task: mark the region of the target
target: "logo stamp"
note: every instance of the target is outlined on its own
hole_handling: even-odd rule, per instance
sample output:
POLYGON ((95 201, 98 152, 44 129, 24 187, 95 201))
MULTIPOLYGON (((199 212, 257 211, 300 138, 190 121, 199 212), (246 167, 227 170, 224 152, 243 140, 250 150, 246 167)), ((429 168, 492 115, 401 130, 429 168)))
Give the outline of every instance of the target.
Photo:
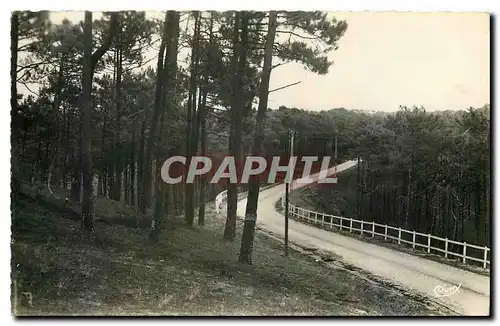
POLYGON ((434 289, 433 291, 436 297, 444 297, 449 296, 454 294, 459 293, 460 288, 462 284, 461 282, 458 286, 456 285, 451 286, 443 285, 437 285, 434 289))

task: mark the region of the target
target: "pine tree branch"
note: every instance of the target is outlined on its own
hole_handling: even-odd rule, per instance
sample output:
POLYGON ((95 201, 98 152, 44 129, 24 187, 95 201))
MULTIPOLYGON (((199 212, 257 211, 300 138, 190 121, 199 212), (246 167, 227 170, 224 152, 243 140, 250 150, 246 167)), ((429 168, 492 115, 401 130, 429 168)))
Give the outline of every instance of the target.
POLYGON ((98 62, 111 46, 112 40, 117 31, 118 23, 118 12, 112 12, 110 20, 110 25, 108 34, 104 41, 98 49, 92 54, 91 59, 91 71, 94 72, 98 62))
POLYGON ((288 31, 278 30, 277 33, 280 33, 292 35, 302 39, 313 40, 319 40, 320 38, 321 37, 314 35, 316 36, 306 36, 298 34, 292 31, 288 31))
POLYGON ((268 93, 274 92, 279 90, 287 88, 298 84, 302 82, 300 81, 299 81, 283 86, 269 91, 268 93))

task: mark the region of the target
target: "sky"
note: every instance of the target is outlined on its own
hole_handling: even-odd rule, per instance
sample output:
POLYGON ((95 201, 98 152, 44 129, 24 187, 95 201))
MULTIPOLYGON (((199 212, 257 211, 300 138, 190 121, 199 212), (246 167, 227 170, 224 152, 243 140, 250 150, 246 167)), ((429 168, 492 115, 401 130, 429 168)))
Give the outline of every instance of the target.
MULTIPOLYGON (((338 43, 339 49, 331 52, 328 57, 335 62, 327 75, 320 76, 306 70, 300 64, 290 63, 274 69, 271 76, 270 90, 299 81, 299 84, 270 94, 268 107, 277 108, 281 105, 316 111, 342 107, 352 109, 383 111, 396 111, 400 105, 411 106, 424 106, 427 110, 465 109, 469 107, 480 107, 490 102, 490 22, 489 15, 484 13, 444 12, 440 13, 404 12, 336 12, 330 14, 338 20, 345 20, 348 25, 347 31, 338 43)), ((54 23, 58 23, 65 17, 75 23, 83 18, 83 12, 58 12, 50 15, 54 23)))

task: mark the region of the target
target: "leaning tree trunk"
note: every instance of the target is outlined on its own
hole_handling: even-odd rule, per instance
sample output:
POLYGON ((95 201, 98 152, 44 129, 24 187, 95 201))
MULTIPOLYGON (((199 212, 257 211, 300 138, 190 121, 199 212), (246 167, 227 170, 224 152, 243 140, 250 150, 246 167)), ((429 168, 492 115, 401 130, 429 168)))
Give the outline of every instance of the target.
MULTIPOLYGON (((271 76, 273 48, 277 25, 277 14, 274 10, 269 13, 269 23, 268 32, 265 49, 263 70, 259 92, 259 103, 256 120, 254 137, 252 151, 253 156, 261 155, 262 149, 261 150, 264 134, 264 124, 268 101, 270 76, 271 76)), ((245 215, 245 219, 239 257, 239 261, 248 264, 252 264, 252 253, 256 220, 260 181, 259 175, 252 175, 248 187, 248 197, 245 215)))
POLYGON ((84 38, 83 78, 81 125, 80 158, 81 183, 82 215, 82 228, 88 231, 93 231, 93 214, 92 191, 92 164, 90 154, 90 137, 91 113, 90 99, 91 101, 92 80, 93 74, 98 62, 108 49, 110 45, 117 26, 118 14, 114 12, 111 16, 109 32, 103 44, 92 54, 92 12, 85 11, 84 38))

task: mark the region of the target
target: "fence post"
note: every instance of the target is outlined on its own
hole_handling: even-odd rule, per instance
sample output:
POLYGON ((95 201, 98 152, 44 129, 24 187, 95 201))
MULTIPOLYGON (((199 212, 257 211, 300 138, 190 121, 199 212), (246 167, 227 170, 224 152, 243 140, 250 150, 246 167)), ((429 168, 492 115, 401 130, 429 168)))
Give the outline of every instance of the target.
POLYGON ((349 232, 352 232, 352 223, 353 221, 351 217, 350 220, 350 228, 349 226, 350 230, 349 232))
POLYGON ((340 222, 340 229, 342 232, 343 228, 343 217, 341 216, 339 216, 340 222))
POLYGON ((398 245, 402 242, 400 241, 401 239, 401 227, 399 227, 398 234, 398 245))
POLYGON ((363 220, 361 220, 361 237, 363 234, 363 220))
POLYGON ((445 238, 445 258, 447 258, 448 250, 448 240, 449 239, 445 238))
POLYGON ((330 215, 330 229, 334 228, 333 227, 333 217, 334 216, 330 215))
POLYGON ((463 247, 463 262, 465 265, 466 261, 466 251, 467 245, 465 241, 464 240, 463 247))
POLYGON ((384 241, 387 241, 387 225, 385 225, 384 236, 384 241))
POLYGON ((372 221, 372 238, 374 238, 375 232, 374 233, 375 229, 375 223, 376 222, 372 221))
POLYGON ((324 214, 321 214, 321 226, 324 226, 324 214))
POLYGON ((413 229, 413 241, 412 245, 413 249, 415 249, 415 245, 416 235, 415 231, 413 229))
POLYGON ((486 269, 487 263, 487 254, 488 250, 486 249, 488 249, 485 245, 484 253, 483 268, 486 269))
POLYGON ((427 248, 427 252, 430 253, 431 245, 431 236, 432 235, 428 234, 428 239, 427 248))

